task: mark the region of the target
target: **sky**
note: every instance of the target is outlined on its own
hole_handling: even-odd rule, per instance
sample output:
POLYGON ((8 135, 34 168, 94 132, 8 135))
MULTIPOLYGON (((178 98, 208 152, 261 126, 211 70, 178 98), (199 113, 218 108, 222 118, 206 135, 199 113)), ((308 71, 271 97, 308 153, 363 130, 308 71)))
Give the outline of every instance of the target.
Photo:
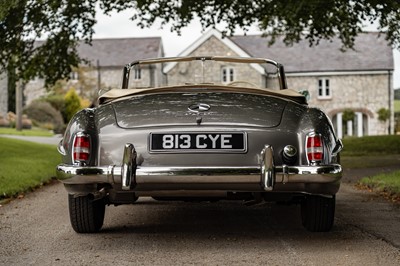
MULTIPOLYGON (((161 37, 163 42, 164 50, 166 56, 176 56, 194 42, 204 33, 199 22, 195 21, 191 22, 187 27, 181 30, 181 36, 174 32, 171 32, 169 27, 165 25, 163 29, 161 29, 159 24, 148 28, 142 29, 136 26, 136 22, 130 20, 131 14, 132 11, 125 11, 118 13, 114 13, 110 16, 105 15, 98 11, 96 17, 97 23, 94 28, 94 38, 117 38, 140 37, 161 37)), ((395 89, 400 88, 400 50, 394 50, 394 56, 395 70, 393 74, 393 85, 395 89)), ((260 34, 260 32, 255 25, 254 27, 250 28, 247 34, 260 34)), ((235 33, 235 35, 240 35, 244 33, 239 28, 235 33)), ((368 30, 374 30, 376 26, 370 26, 365 28, 368 30)), ((216 27, 222 31, 222 26, 216 27)))

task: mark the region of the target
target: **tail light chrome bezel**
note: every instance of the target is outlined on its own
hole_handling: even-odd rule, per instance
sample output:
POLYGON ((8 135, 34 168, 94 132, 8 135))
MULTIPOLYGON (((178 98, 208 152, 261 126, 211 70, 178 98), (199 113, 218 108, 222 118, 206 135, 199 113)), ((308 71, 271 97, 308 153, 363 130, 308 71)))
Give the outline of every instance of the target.
POLYGON ((78 132, 74 137, 72 144, 72 148, 71 153, 72 161, 74 165, 88 165, 90 161, 91 157, 91 153, 92 141, 90 135, 86 133, 82 132, 78 132), (88 146, 80 147, 82 146, 76 146, 76 142, 80 139, 85 139, 85 143, 88 143, 88 146), (83 154, 87 154, 87 158, 76 158, 76 153, 83 154), (75 152, 78 147, 80 150, 79 152, 75 152))
POLYGON ((307 134, 305 141, 305 147, 306 157, 309 165, 318 165, 322 163, 324 159, 324 144, 323 140, 322 135, 314 132, 310 132, 312 133, 307 134), (317 143, 317 146, 312 144, 317 143))

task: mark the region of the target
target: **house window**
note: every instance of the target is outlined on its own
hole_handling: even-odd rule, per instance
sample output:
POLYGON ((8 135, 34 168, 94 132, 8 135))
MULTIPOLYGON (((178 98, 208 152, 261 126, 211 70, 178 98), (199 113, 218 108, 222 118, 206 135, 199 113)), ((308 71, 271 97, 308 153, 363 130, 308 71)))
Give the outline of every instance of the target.
POLYGON ((69 76, 71 81, 76 82, 80 81, 79 80, 79 76, 78 72, 74 71, 73 70, 70 74, 70 76, 69 76))
POLYGON ((140 80, 141 78, 141 69, 138 68, 134 70, 134 80, 140 80))
POLYGON ((223 67, 221 70, 221 79, 222 83, 227 83, 232 82, 236 79, 235 78, 234 68, 230 67, 223 67))
POLYGON ((318 80, 318 98, 322 98, 324 99, 331 98, 330 81, 330 80, 326 78, 322 78, 318 80))
POLYGON ((41 79, 37 76, 36 76, 31 80, 28 82, 33 83, 39 83, 37 82, 41 79))

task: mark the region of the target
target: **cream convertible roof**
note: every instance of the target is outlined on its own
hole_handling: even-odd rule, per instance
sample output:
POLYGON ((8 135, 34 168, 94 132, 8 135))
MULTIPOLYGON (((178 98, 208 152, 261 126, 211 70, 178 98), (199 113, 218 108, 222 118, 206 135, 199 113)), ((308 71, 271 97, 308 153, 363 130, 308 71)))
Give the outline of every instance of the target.
POLYGON ((226 86, 206 84, 199 84, 195 85, 191 84, 192 85, 176 86, 172 86, 155 88, 137 89, 113 89, 107 92, 100 96, 98 100, 100 104, 105 104, 110 102, 124 99, 132 96, 165 93, 195 92, 220 92, 241 93, 276 96, 292 100, 301 104, 306 104, 306 98, 301 94, 295 91, 290 89, 280 90, 279 91, 275 90, 255 88, 226 86))

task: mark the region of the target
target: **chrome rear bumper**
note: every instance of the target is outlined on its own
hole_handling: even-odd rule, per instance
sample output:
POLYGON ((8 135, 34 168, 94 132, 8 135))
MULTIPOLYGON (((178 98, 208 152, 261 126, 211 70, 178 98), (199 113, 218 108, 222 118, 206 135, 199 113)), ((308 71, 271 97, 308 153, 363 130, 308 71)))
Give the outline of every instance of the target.
POLYGON ((207 184, 211 186, 215 184, 221 185, 226 184, 259 184, 261 191, 272 191, 276 183, 302 183, 309 184, 338 183, 342 176, 342 170, 341 166, 337 164, 329 165, 307 166, 274 166, 273 151, 272 146, 266 145, 261 153, 261 162, 259 166, 222 167, 145 167, 136 165, 136 153, 132 144, 126 144, 124 151, 123 162, 121 166, 109 165, 111 166, 77 166, 61 164, 57 166, 57 178, 67 185, 80 185, 101 183, 116 184, 121 184, 122 190, 134 190, 137 185, 150 185, 154 184, 175 185, 184 184, 188 185, 203 184, 207 184))

